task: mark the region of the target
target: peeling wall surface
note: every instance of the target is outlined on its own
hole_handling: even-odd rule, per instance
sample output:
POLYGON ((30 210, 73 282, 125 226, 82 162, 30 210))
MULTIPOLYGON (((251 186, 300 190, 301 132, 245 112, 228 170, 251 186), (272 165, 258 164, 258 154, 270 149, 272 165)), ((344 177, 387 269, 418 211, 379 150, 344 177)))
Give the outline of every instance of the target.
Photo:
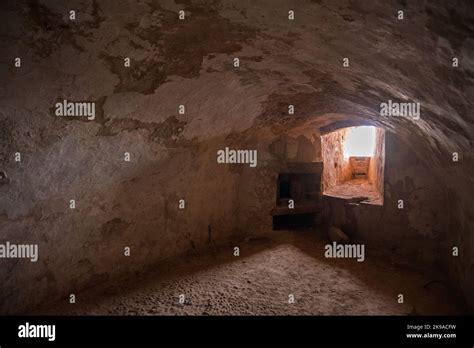
POLYGON ((277 179, 287 163, 321 161, 320 128, 337 121, 362 120, 385 130, 384 206, 348 205, 342 200, 327 198, 325 219, 367 245, 367 254, 384 251, 392 258, 422 270, 441 272, 466 302, 474 309, 474 163, 473 159, 474 107, 474 6, 473 2, 338 1, 320 0, 124 1, 39 0, 35 1, 1 1, 0 106, 0 214, 0 242, 39 244, 39 262, 16 259, 0 259, 0 313, 23 313, 44 301, 142 270, 166 258, 205 246, 209 239, 222 240, 230 237, 273 233, 270 211, 275 205, 277 179), (64 100, 95 102, 96 118, 55 116, 55 104, 64 100), (257 165, 217 163, 216 153, 224 148, 258 150, 257 165), (381 115, 381 102, 420 102, 420 118, 381 115), (402 24, 395 15, 401 7, 406 13, 402 24), (287 21, 289 6, 296 12, 295 20, 287 21), (67 20, 70 9, 78 11, 75 21, 67 20), (180 21, 177 13, 184 8, 187 20, 180 21), (133 257, 123 257, 124 247, 129 247, 133 257), (21 67, 14 67, 15 57, 21 57, 21 67), (452 67, 453 56, 459 59, 459 66, 452 67), (459 247, 459 256, 453 257, 452 248, 459 247), (130 67, 124 67, 124 58, 130 58, 130 67), (349 57, 349 67, 343 66, 343 58, 349 57), (294 114, 288 114, 288 105, 294 105, 294 114), (179 200, 184 199, 186 208, 180 209, 179 200), (234 67, 234 58, 239 58, 240 66, 234 67))

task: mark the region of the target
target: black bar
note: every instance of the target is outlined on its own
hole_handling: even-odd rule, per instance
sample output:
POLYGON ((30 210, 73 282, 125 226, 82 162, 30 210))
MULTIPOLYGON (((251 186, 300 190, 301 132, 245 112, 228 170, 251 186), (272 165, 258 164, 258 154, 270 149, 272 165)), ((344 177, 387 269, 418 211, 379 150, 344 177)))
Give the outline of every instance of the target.
POLYGON ((2 316, 0 320, 0 344, 2 348, 18 344, 23 346, 38 343, 50 345, 65 344, 125 344, 129 345, 148 344, 184 344, 188 345, 211 344, 285 344, 289 345, 300 344, 382 344, 441 345, 474 347, 474 323, 473 316, 328 316, 255 316, 251 317, 243 316, 200 317, 184 316, 151 316, 147 317, 129 316, 2 316), (18 338, 19 326, 27 323, 37 325, 55 325, 55 339, 52 343, 46 338, 18 338), (406 334, 455 334, 456 338, 408 338, 406 334))

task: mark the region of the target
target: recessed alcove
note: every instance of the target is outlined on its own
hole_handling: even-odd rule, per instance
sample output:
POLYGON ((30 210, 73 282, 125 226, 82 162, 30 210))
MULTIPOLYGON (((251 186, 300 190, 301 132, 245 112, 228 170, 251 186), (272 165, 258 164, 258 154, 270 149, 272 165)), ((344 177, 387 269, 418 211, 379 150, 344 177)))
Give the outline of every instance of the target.
POLYGON ((277 181, 277 192, 276 207, 272 210, 274 230, 287 229, 310 229, 316 227, 321 207, 320 209, 320 185, 322 166, 320 162, 301 162, 299 163, 288 163, 283 173, 279 173, 277 181))
POLYGON ((383 205, 383 197, 385 149, 385 135, 383 129, 365 125, 343 128, 321 135, 323 164, 322 187, 324 195, 370 204, 383 205))

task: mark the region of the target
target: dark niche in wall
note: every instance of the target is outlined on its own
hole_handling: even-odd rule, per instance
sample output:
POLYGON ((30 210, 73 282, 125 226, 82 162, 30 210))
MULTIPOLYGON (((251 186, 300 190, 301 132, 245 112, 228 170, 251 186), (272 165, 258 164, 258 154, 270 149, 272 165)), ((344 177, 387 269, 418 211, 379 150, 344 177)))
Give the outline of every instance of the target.
POLYGON ((322 163, 318 162, 310 163, 289 163, 284 172, 278 175, 277 183, 277 189, 276 206, 272 211, 274 230, 291 229, 312 229, 318 225, 320 218, 320 208, 322 163))

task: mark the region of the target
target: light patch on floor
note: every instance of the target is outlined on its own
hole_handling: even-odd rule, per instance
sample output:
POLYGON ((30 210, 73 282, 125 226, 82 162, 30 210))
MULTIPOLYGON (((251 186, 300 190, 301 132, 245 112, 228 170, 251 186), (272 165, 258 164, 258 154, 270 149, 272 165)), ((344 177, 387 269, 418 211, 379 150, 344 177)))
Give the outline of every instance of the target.
POLYGON ((352 179, 341 184, 330 188, 325 191, 325 195, 340 198, 346 199, 350 199, 356 197, 368 197, 362 201, 365 203, 376 204, 382 204, 382 199, 374 184, 370 182, 365 179, 352 179))

